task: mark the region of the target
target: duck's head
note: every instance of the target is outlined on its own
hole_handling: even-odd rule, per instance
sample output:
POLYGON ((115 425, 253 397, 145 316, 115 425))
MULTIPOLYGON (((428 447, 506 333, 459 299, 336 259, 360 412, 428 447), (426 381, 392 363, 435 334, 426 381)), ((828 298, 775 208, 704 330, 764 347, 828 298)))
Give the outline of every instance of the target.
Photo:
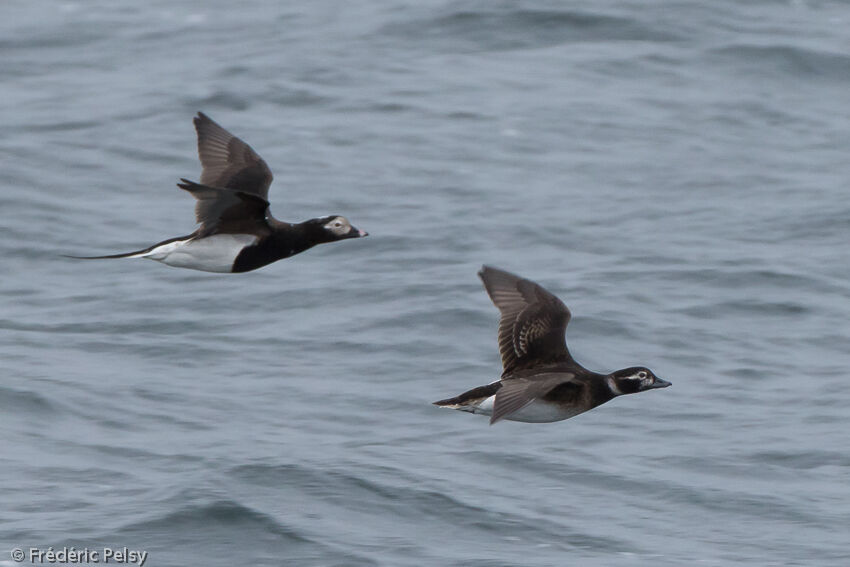
POLYGON ((618 395, 635 393, 651 389, 669 387, 671 383, 655 376, 653 372, 647 368, 643 367, 631 367, 625 369, 619 370, 612 373, 607 376, 609 387, 614 394, 618 395))
POLYGON ((316 224, 320 226, 328 242, 333 241, 352 238, 358 238, 368 236, 368 233, 353 226, 350 223, 345 217, 337 215, 332 215, 315 219, 316 224))

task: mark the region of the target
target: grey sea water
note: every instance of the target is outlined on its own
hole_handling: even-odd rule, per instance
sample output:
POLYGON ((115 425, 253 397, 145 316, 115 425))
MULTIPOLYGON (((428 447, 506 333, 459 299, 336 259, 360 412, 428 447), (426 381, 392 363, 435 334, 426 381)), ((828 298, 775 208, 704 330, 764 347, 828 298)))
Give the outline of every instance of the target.
POLYGON ((80 2, 7 0, 0 7, 0 259, 0 455, 0 565, 14 565, 11 549, 124 548, 148 551, 147 565, 449 566, 846 565, 850 563, 850 281, 850 6, 833 1, 368 2, 80 2), (337 212, 372 234, 369 238, 323 246, 252 273, 233 276, 179 270, 145 261, 79 262, 60 255, 124 252, 192 231, 193 201, 173 183, 200 175, 191 116, 201 109, 252 145, 273 169, 272 211, 286 221, 337 212), (486 418, 434 408, 429 402, 493 381, 501 373, 495 337, 498 315, 474 274, 486 262, 537 280, 564 299, 575 315, 566 335, 576 359, 599 372, 642 363, 673 383, 673 388, 621 398, 569 421, 540 425, 505 422, 489 428, 486 418))

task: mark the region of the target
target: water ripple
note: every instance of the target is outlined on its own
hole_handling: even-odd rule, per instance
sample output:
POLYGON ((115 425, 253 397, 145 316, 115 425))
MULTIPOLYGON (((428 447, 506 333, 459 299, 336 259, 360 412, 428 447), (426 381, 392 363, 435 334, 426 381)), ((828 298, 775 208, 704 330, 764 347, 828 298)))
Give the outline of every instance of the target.
POLYGON ((465 52, 474 51, 497 51, 541 48, 571 43, 625 41, 666 42, 676 41, 681 38, 667 30, 656 29, 636 19, 587 12, 516 8, 500 10, 487 7, 479 10, 462 10, 426 17, 416 21, 411 20, 385 25, 380 31, 388 36, 402 38, 406 41, 437 43, 445 50, 465 52))

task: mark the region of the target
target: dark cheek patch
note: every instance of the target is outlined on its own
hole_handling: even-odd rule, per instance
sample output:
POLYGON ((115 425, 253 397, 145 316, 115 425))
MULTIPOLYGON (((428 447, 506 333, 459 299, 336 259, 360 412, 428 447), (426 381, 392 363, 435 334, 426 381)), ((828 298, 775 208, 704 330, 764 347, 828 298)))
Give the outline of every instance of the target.
POLYGON ((625 394, 635 393, 641 390, 641 382, 637 380, 621 380, 618 384, 618 388, 625 394))

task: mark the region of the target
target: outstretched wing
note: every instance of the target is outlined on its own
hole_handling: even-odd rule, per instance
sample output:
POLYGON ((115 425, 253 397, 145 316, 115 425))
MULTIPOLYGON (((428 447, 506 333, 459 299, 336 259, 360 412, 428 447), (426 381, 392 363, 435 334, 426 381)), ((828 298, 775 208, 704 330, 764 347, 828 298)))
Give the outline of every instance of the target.
POLYGON ((194 122, 198 138, 198 150, 202 168, 200 183, 207 186, 231 189, 258 196, 266 200, 268 199, 268 190, 273 178, 271 171, 264 160, 247 144, 233 135, 203 113, 199 112, 194 122))
POLYGON ((182 179, 179 187, 191 193, 197 200, 195 212, 197 221, 202 225, 198 235, 202 237, 218 233, 255 233, 268 227, 266 216, 269 204, 266 200, 254 194, 224 188, 214 187, 195 183, 186 179, 182 179))
POLYGON ((488 294, 501 313, 498 338, 503 367, 503 377, 517 370, 557 362, 573 362, 566 345, 564 334, 571 315, 569 309, 556 297, 534 282, 495 268, 484 266, 479 273, 488 294))

